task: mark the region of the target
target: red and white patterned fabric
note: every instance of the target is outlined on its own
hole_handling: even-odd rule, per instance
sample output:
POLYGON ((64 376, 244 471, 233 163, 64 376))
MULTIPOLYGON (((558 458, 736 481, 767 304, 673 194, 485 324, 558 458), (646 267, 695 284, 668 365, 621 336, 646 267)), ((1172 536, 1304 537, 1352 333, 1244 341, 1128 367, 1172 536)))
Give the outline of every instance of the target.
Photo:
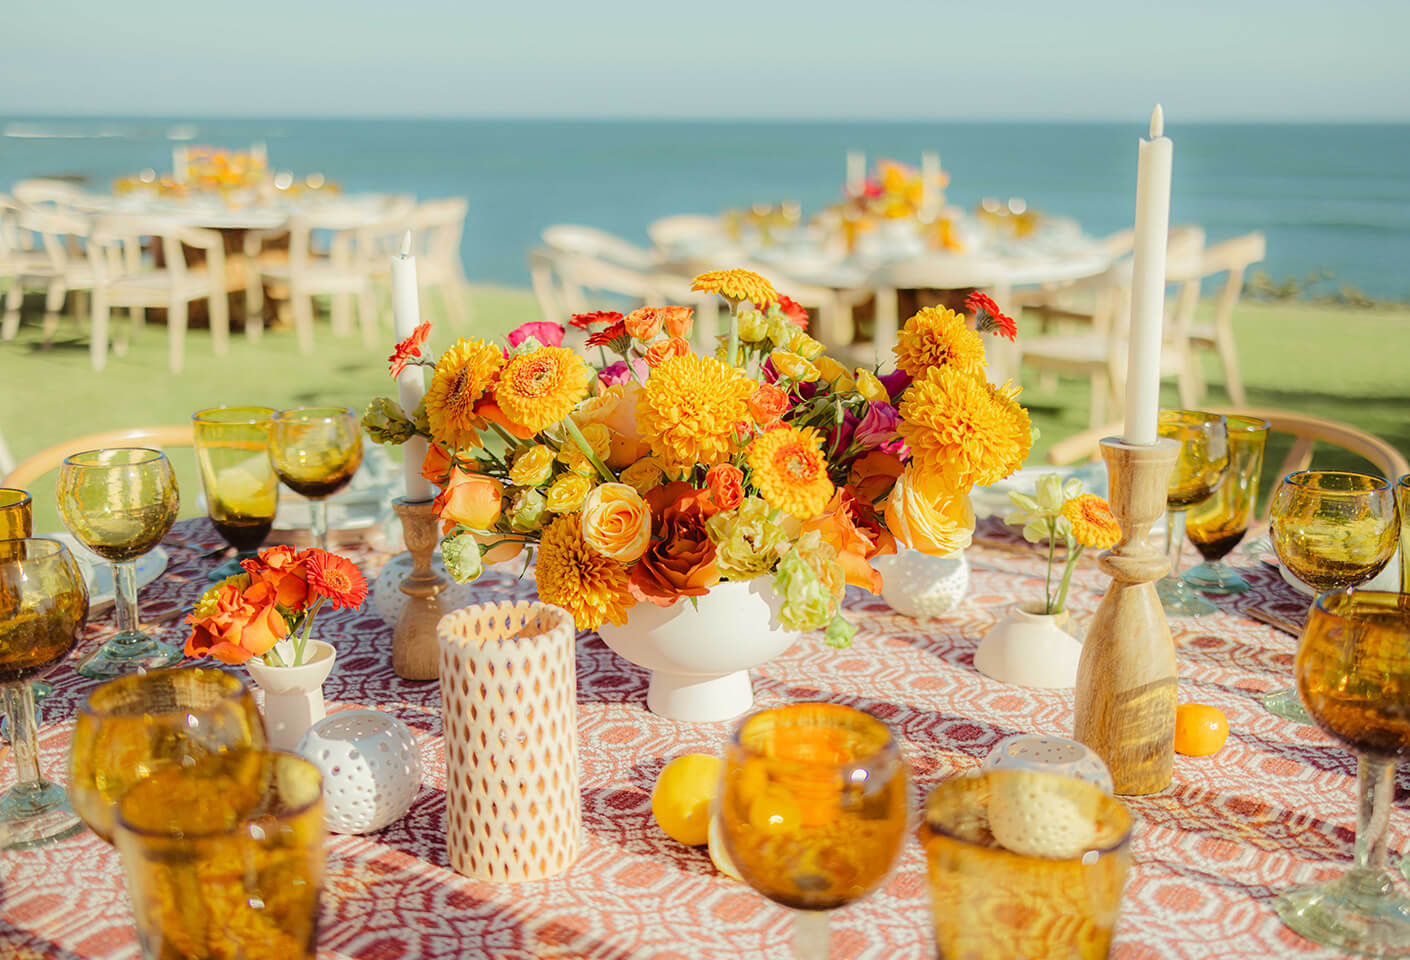
MULTIPOLYGON (((421 744, 426 780, 408 816, 375 835, 329 839, 319 958, 577 958, 675 960, 679 958, 790 957, 789 913, 715 871, 704 849, 686 849, 665 837, 650 818, 649 792, 664 762, 682 752, 717 752, 730 725, 693 725, 661 719, 645 710, 646 674, 613 654, 591 633, 577 641, 584 842, 580 860, 559 879, 513 886, 471 882, 448 869, 441 718, 437 684, 401 681, 390 668, 390 630, 369 614, 337 613, 320 618, 320 633, 340 651, 325 691, 331 710, 370 706, 410 723, 421 744)), ((1180 698, 1214 704, 1227 714, 1232 732, 1225 748, 1212 758, 1176 758, 1173 786, 1158 795, 1127 800, 1140 819, 1114 955, 1123 960, 1169 958, 1336 957, 1286 929, 1271 910, 1270 899, 1287 887, 1333 876, 1350 863, 1355 815, 1353 755, 1316 729, 1284 721, 1261 708, 1258 695, 1289 684, 1296 640, 1236 613, 1252 604, 1300 619, 1306 604, 1270 570, 1246 569, 1256 588, 1207 619, 1173 622, 1180 660, 1180 698)), ((1007 687, 979 675, 971 664, 976 641, 1014 602, 1041 594, 1042 563, 1035 553, 975 546, 971 594, 954 614, 930 621, 906 620, 870 594, 848 597, 859 631, 853 650, 836 652, 811 636, 755 673, 759 707, 806 699, 834 699, 872 712, 892 726, 911 765, 913 808, 936 781, 978 765, 996 742, 1014 732, 1071 735, 1072 693, 1007 687)), ((138 957, 119 855, 90 832, 46 847, 0 855, 0 957, 138 957)), ((913 839, 883 889, 833 915, 832 958, 893 960, 934 956, 922 850, 913 839)), ((221 542, 205 520, 178 523, 166 544, 173 561, 163 577, 142 592, 144 620, 189 604, 208 586, 206 553, 221 542)), ((64 665, 54 671, 41 738, 46 775, 62 782, 74 705, 93 685, 64 665)), ((1400 770, 1390 843, 1397 855, 1410 849, 1409 772, 1400 770)), ((1071 595, 1079 622, 1096 606, 1105 580, 1093 564, 1083 564, 1071 595)), ((518 569, 486 576, 477 587, 486 601, 532 596, 532 582, 514 579, 518 569)), ((106 616, 90 626, 85 650, 114 629, 106 616)), ((369 577, 386 557, 356 555, 369 577)), ((14 781, 13 764, 6 758, 0 786, 14 781)))

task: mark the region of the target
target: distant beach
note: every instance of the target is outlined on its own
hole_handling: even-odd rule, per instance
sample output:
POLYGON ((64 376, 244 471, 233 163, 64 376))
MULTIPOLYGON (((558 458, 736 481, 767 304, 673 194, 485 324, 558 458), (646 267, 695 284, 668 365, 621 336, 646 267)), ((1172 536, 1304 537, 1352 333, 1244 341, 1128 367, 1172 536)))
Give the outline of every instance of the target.
MULTIPOLYGON (((949 202, 970 209, 983 197, 1023 197, 1032 209, 1078 218, 1089 234, 1100 235, 1130 225, 1134 203, 1135 147, 1142 123, 1117 124, 577 121, 38 118, 0 118, 0 191, 25 176, 81 176, 100 190, 115 177, 149 167, 169 169, 172 146, 184 142, 243 148, 264 140, 273 167, 301 174, 318 171, 348 190, 402 191, 424 198, 466 194, 471 204, 464 247, 467 274, 475 282, 527 286, 525 251, 536 244, 542 227, 559 222, 589 223, 645 244, 645 226, 657 217, 684 212, 712 213, 757 202, 798 201, 806 216, 839 199, 847 149, 865 150, 868 156, 918 164, 921 150, 937 150, 950 177, 949 202)), ((1335 275, 1314 289, 1331 294, 1342 283, 1376 300, 1410 300, 1410 125, 1316 125, 1182 124, 1170 117, 1167 130, 1176 142, 1172 221, 1202 224, 1211 242, 1257 229, 1269 236, 1265 270, 1275 283, 1327 270, 1335 275)))

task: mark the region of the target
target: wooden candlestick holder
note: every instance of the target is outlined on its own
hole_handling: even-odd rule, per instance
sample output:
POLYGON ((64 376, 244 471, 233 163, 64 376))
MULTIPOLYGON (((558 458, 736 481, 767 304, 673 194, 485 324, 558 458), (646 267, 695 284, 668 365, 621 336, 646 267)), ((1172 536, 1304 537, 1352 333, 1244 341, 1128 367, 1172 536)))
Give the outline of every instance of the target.
POLYGON ((1079 660, 1075 704, 1074 738, 1092 748, 1109 766, 1117 795, 1146 795, 1163 789, 1171 782, 1176 707, 1177 663, 1169 628, 1153 582, 1170 570, 1164 552, 1150 543, 1151 525, 1165 509, 1169 475, 1180 450, 1179 442, 1162 437, 1153 445, 1131 445, 1115 437, 1102 440, 1102 452, 1109 469, 1111 507, 1122 527, 1122 540, 1098 562, 1112 580, 1088 631, 1079 660))
POLYGON ((410 501, 399 497, 392 505, 401 520, 405 545, 412 558, 413 568, 399 586, 409 599, 395 625, 393 636, 393 669, 398 676, 410 680, 436 680, 439 668, 439 646, 437 626, 442 616, 449 612, 443 602, 450 581, 432 570, 431 561, 438 538, 438 521, 433 509, 433 501, 410 501))

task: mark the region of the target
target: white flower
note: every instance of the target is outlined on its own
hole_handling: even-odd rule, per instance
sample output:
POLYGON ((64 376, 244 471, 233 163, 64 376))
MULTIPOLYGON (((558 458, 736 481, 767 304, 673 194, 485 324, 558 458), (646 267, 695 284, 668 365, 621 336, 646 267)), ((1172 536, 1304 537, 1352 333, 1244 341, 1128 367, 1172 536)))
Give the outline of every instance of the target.
POLYGON ((1070 522, 1062 514, 1063 503, 1083 493, 1081 478, 1071 477, 1064 483, 1059 473, 1047 473, 1038 477, 1034 496, 1011 490, 1007 495, 1017 509, 1009 512, 1004 519, 1006 524, 1022 526, 1024 539, 1035 544, 1048 540, 1050 532, 1065 541, 1070 533, 1070 522))

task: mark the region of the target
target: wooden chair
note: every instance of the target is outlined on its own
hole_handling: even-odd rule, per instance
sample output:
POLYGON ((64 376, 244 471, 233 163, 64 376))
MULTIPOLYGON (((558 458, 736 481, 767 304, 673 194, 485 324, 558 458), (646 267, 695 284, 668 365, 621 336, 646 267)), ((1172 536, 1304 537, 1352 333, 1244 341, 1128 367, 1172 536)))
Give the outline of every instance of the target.
MULTIPOLYGON (((377 321, 367 260, 356 253, 357 231, 367 228, 366 212, 333 208, 295 217, 288 222, 289 253, 286 262, 261 260, 262 243, 269 235, 252 233, 247 238, 245 253, 251 274, 247 284, 248 323, 262 329, 264 284, 275 284, 286 290, 301 353, 312 354, 314 345, 314 295, 331 295, 330 323, 336 336, 350 332, 353 297, 357 297, 357 315, 364 342, 371 348, 377 341, 377 321), (319 256, 313 245, 314 231, 326 231, 329 235, 328 256, 319 256)), ((258 339, 259 330, 251 330, 251 338, 258 339)))
POLYGON ((162 449, 166 447, 190 447, 194 445, 194 430, 190 423, 172 425, 125 428, 92 434, 59 443, 36 453, 22 461, 0 481, 0 486, 25 489, 37 478, 51 470, 58 468, 66 457, 75 453, 93 449, 143 447, 162 449))
POLYGON ((1266 238, 1262 232, 1253 232, 1210 246, 1204 250, 1201 267, 1201 280, 1227 273, 1227 279, 1215 302, 1213 322, 1206 324, 1192 324, 1188 333, 1197 398, 1203 398, 1204 382, 1199 370, 1196 351, 1211 349, 1217 351, 1224 373, 1226 391, 1234 405, 1246 404, 1246 394, 1240 374, 1233 328, 1233 313, 1243 289, 1245 270, 1253 264, 1262 261, 1266 254, 1266 238))
MULTIPOLYGON (((1350 425, 1292 411, 1256 408, 1208 407, 1208 411, 1228 415, 1240 415, 1260 418, 1269 422, 1271 432, 1292 435, 1295 439, 1278 472, 1279 477, 1311 466, 1315 444, 1325 443, 1353 453, 1367 461, 1393 482, 1399 477, 1410 473, 1410 463, 1402 453, 1386 441, 1350 425)), ((1083 459, 1096 461, 1100 456, 1100 442, 1104 437, 1120 435, 1124 424, 1115 422, 1086 430, 1056 443, 1047 453, 1047 462, 1054 464, 1069 464, 1083 459)), ((1266 503, 1261 520, 1267 520, 1268 507, 1266 503)))
POLYGON ((20 206, 16 213, 16 229, 20 250, 15 253, 16 269, 6 297, 3 338, 10 341, 18 334, 23 296, 26 291, 41 291, 45 293, 44 339, 46 343, 52 340, 68 293, 77 290, 91 290, 94 280, 90 264, 79 243, 87 238, 90 231, 90 220, 76 213, 56 208, 20 206), (39 241, 25 245, 25 234, 39 241))
POLYGON ((719 217, 711 215, 683 214, 661 218, 648 225, 647 233, 654 245, 662 251, 696 239, 705 238, 714 241, 723 241, 725 232, 724 226, 719 217))
MULTIPOLYGON (((1012 307, 1023 312, 1026 326, 1030 316, 1039 320, 1039 334, 1047 334, 1057 323, 1068 322, 1083 326, 1091 326, 1093 313, 1092 309, 1081 309, 1073 300, 1080 300, 1094 291, 1091 277, 1079 280, 1014 291, 1009 302, 1012 307)), ((1134 230, 1128 228, 1113 233, 1101 239, 1098 244, 1106 255, 1114 262, 1130 256, 1134 245, 1134 230)), ((1179 235, 1180 226, 1172 229, 1172 240, 1179 235)))
POLYGON ((468 200, 462 196, 425 202, 417 206, 411 218, 418 285, 422 290, 436 289, 444 303, 449 320, 455 329, 466 329, 473 322, 468 281, 464 273, 461 255, 461 247, 468 210, 468 200))
POLYGON ((557 224, 544 229, 542 239, 545 246, 552 250, 572 256, 582 256, 639 272, 654 270, 660 262, 657 255, 624 239, 594 227, 570 224, 557 224))

